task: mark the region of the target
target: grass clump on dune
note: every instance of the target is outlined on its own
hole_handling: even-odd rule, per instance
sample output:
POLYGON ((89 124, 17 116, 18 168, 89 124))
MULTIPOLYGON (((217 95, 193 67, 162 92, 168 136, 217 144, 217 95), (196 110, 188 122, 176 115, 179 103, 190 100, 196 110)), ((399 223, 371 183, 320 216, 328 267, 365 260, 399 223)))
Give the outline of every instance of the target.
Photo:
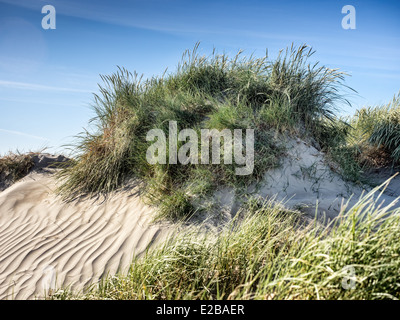
POLYGON ((359 110, 352 116, 341 119, 336 119, 320 129, 320 134, 326 138, 321 140, 326 141, 325 149, 328 157, 336 164, 334 169, 342 174, 345 178, 354 182, 369 183, 366 173, 372 169, 376 169, 388 167, 397 167, 400 163, 400 93, 386 105, 371 107, 364 107, 359 110))
POLYGON ((186 51, 175 73, 145 80, 122 69, 109 76, 102 76, 104 83, 100 88, 100 94, 95 96, 94 108, 96 115, 92 122, 97 130, 93 132, 83 132, 76 145, 77 153, 74 164, 61 172, 62 184, 59 191, 66 197, 87 193, 108 192, 121 186, 126 178, 133 177, 142 181, 149 200, 156 205, 163 205, 162 216, 172 218, 181 218, 194 211, 190 203, 220 186, 231 186, 235 188, 244 188, 250 184, 261 180, 267 169, 277 166, 284 147, 278 143, 278 134, 286 132, 314 138, 322 148, 329 148, 332 134, 338 133, 331 127, 335 122, 334 102, 344 99, 338 92, 343 87, 344 73, 315 64, 311 65, 307 62, 314 52, 306 46, 292 47, 281 53, 275 61, 269 61, 267 56, 261 58, 245 57, 241 51, 233 58, 213 52, 210 56, 199 56, 197 44, 193 51, 186 51), (158 128, 168 133, 168 122, 177 121, 178 131, 190 127, 198 132, 202 129, 255 129, 255 141, 254 170, 250 176, 238 176, 234 174, 236 164, 205 165, 158 164, 150 165, 146 159, 146 151, 152 142, 145 141, 146 133, 151 129, 158 128))
POLYGON ((0 189, 5 187, 9 184, 11 184, 27 175, 34 165, 34 161, 32 160, 32 156, 29 154, 14 153, 10 152, 10 153, 0 158, 0 189))
POLYGON ((385 105, 374 107, 365 107, 357 111, 356 113, 349 121, 352 128, 347 138, 348 144, 355 149, 355 157, 358 162, 368 168, 377 168, 392 165, 396 165, 400 164, 400 93, 392 99, 392 101, 385 105))
POLYGON ((251 198, 238 217, 218 233, 204 233, 197 229, 177 235, 158 249, 154 249, 141 258, 136 258, 127 274, 118 274, 104 279, 81 294, 60 290, 52 298, 57 299, 245 299, 376 299, 399 298, 400 269, 400 209, 391 210, 390 206, 383 208, 377 205, 378 188, 363 196, 353 207, 345 209, 329 226, 323 226, 316 223, 304 223, 301 213, 284 210, 282 206, 268 202, 261 203, 251 198))
POLYGON ((368 107, 364 107, 359 110, 352 116, 331 122, 320 130, 320 134, 330 139, 322 139, 328 142, 326 149, 327 155, 335 164, 334 169, 341 173, 345 178, 354 182, 369 183, 366 173, 373 169, 398 166, 400 162, 400 95, 394 97, 390 103, 382 106, 368 107))

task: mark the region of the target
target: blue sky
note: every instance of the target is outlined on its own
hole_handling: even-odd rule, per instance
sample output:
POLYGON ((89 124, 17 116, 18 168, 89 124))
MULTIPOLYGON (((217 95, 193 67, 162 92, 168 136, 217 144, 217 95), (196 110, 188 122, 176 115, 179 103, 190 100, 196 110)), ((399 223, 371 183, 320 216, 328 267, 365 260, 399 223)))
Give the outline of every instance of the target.
POLYGON ((364 105, 382 104, 390 100, 400 89, 400 1, 341 1, 337 0, 301 1, 297 0, 275 1, 189 1, 148 0, 136 1, 118 0, 114 1, 40 0, 0 0, 0 154, 15 150, 26 151, 48 147, 49 152, 65 152, 62 146, 73 142, 73 136, 82 131, 94 114, 90 108, 93 92, 97 92, 97 83, 101 82, 98 74, 109 74, 115 71, 117 64, 147 77, 162 74, 167 67, 170 72, 174 72, 184 50, 192 48, 197 41, 201 41, 201 53, 208 54, 214 46, 218 51, 234 55, 241 48, 248 54, 263 56, 267 47, 271 59, 293 42, 297 45, 305 43, 317 50, 314 58, 324 65, 348 72, 347 84, 359 92, 349 97, 354 106, 341 109, 344 115, 364 105), (42 7, 49 4, 56 8, 56 30, 46 30, 41 28, 42 7), (356 30, 346 30, 342 28, 342 6, 351 4, 356 8, 356 30))

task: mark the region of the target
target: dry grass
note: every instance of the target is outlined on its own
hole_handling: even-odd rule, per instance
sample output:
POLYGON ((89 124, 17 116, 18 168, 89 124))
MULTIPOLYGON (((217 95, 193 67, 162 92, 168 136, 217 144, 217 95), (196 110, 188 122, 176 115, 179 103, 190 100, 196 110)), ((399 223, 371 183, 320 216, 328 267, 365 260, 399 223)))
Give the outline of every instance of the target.
POLYGON ((28 153, 29 154, 25 154, 15 153, 9 152, 8 154, 0 158, 0 188, 4 189, 13 183, 27 175, 30 171, 34 165, 32 158, 32 154, 28 153))

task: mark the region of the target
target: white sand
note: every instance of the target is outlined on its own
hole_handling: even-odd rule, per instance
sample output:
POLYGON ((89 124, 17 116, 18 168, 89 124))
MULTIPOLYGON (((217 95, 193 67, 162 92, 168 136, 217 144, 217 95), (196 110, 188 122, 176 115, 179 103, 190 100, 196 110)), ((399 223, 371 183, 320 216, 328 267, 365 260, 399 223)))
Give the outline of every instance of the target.
POLYGON ((75 289, 81 289, 85 285, 95 282, 107 272, 125 271, 132 260, 134 254, 142 254, 151 243, 163 239, 170 228, 167 224, 150 224, 154 212, 140 201, 134 189, 130 191, 118 192, 105 201, 84 200, 67 203, 62 201, 54 195, 55 179, 47 174, 34 173, 0 193, 0 299, 30 299, 41 296, 44 292, 43 285, 49 278, 49 270, 55 270, 57 287, 71 285, 75 289))
MULTIPOLYGON (((350 198, 348 208, 355 204, 363 193, 372 189, 367 186, 362 187, 358 185, 344 181, 341 176, 332 170, 324 154, 309 144, 299 139, 295 140, 290 140, 286 143, 288 147, 288 152, 283 161, 282 165, 278 168, 269 171, 265 174, 264 185, 259 192, 259 195, 263 197, 275 197, 279 201, 284 201, 286 206, 297 209, 315 216, 316 211, 319 218, 323 217, 329 220, 337 216, 341 209, 343 204, 350 198)), ((394 182, 391 182, 384 194, 381 195, 378 201, 379 204, 386 205, 394 201, 400 194, 392 193, 394 182)), ((386 182, 384 181, 391 177, 388 174, 385 178, 381 177, 380 183, 386 182)), ((397 203, 393 208, 400 207, 397 203)), ((379 196, 377 192, 375 198, 379 196)))
MULTIPOLYGON (((270 170, 265 174, 264 185, 258 193, 262 197, 276 197, 276 200, 284 202, 287 207, 298 209, 311 215, 315 216, 316 210, 319 218, 323 217, 329 219, 336 217, 340 211, 344 203, 350 198, 348 208, 355 204, 361 196, 363 192, 373 189, 367 186, 362 187, 358 185, 344 181, 341 176, 332 170, 324 154, 309 144, 299 139, 296 140, 290 139, 286 143, 288 150, 280 167, 275 169, 270 170)), ((396 177, 395 181, 392 181, 383 195, 379 198, 378 203, 386 205, 394 201, 400 194, 392 191, 398 189, 398 182, 396 177)), ((379 184, 384 182, 392 175, 380 176, 379 184)), ((394 208, 399 207, 398 203, 394 208)))
MULTIPOLYGON (((288 208, 302 211, 313 217, 329 221, 338 215, 348 200, 348 208, 355 204, 364 192, 370 191, 372 187, 356 185, 343 180, 340 175, 333 170, 327 161, 324 153, 302 140, 289 138, 284 141, 287 151, 279 167, 268 170, 259 189, 250 188, 254 195, 263 198, 271 198, 282 203, 288 208)), ((233 217, 240 207, 240 202, 235 196, 232 188, 221 188, 212 200, 222 206, 225 217, 233 217)), ((396 176, 378 200, 378 204, 386 205, 396 200, 400 195, 400 176, 396 176)), ((385 171, 370 177, 375 183, 382 184, 396 172, 394 171, 385 171)), ((394 208, 400 207, 400 202, 392 207, 394 208)), ((375 198, 380 193, 376 192, 375 198)))

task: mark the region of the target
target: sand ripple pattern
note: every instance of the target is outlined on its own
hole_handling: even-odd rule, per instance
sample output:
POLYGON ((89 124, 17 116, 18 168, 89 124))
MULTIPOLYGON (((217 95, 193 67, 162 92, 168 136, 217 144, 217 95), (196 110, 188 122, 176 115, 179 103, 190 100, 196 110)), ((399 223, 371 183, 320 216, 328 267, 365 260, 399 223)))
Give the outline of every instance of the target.
POLYGON ((0 194, 0 299, 31 299, 43 297, 44 289, 43 284, 47 281, 46 270, 54 270, 56 287, 69 286, 78 290, 98 281, 105 273, 126 272, 134 255, 142 255, 151 244, 158 243, 167 236, 171 226, 151 223, 153 211, 141 202, 137 193, 131 190, 118 192, 106 200, 76 200, 66 203, 54 195, 55 181, 51 176, 36 174, 27 177, 0 194))

